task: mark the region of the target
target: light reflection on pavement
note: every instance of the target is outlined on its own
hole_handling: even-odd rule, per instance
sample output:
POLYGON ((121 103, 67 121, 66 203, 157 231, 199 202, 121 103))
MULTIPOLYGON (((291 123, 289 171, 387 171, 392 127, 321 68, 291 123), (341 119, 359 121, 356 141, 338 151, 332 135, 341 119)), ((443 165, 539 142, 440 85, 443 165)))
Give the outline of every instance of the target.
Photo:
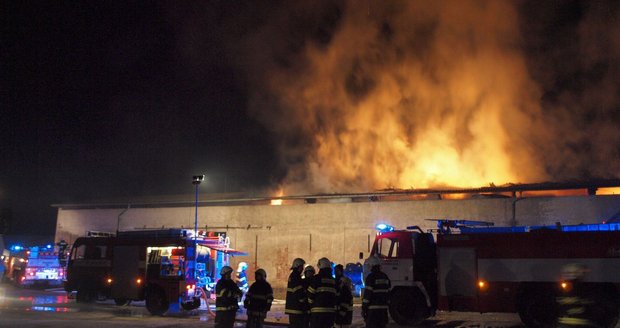
MULTIPOLYGON (((143 302, 134 302, 126 306, 116 306, 112 300, 100 301, 93 304, 78 304, 61 289, 24 289, 5 284, 0 284, 0 327, 17 327, 21 328, 36 327, 47 327, 54 328, 80 326, 120 328, 131 327, 214 327, 213 318, 209 316, 204 303, 200 309, 188 312, 179 312, 162 316, 153 316, 148 313, 143 302)), ((481 328, 503 328, 522 327, 516 314, 486 314, 482 315, 475 313, 441 313, 436 317, 425 321, 420 327, 481 328)), ((286 326, 288 318, 284 313, 284 302, 277 299, 268 315, 268 323, 264 327, 279 327, 286 326)), ((356 304, 354 312, 354 320, 351 328, 365 327, 360 314, 360 306, 356 304)), ((245 327, 244 314, 240 312, 235 327, 245 327)), ((388 327, 392 328, 401 327, 391 322, 388 327)))

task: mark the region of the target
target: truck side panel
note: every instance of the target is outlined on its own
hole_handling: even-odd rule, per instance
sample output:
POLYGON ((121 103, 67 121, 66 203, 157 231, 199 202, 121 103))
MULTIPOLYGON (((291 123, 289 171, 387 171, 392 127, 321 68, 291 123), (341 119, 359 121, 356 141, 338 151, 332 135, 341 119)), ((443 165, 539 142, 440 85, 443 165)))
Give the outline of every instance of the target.
POLYGON ((124 299, 135 300, 142 299, 142 289, 144 277, 140 276, 140 259, 139 252, 142 247, 138 246, 114 246, 114 254, 112 274, 114 281, 112 285, 112 290, 111 297, 115 299, 124 299))
POLYGON ((476 288, 477 272, 476 253, 475 248, 469 247, 452 247, 448 248, 439 248, 438 276, 439 284, 439 296, 438 305, 440 309, 450 311, 474 311, 477 307, 477 292, 476 288))

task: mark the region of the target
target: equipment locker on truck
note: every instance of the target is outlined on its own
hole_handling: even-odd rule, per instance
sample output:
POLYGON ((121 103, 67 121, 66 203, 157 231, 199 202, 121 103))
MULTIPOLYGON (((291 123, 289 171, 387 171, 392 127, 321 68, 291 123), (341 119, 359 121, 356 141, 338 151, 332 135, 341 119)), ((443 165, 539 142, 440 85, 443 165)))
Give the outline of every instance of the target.
MULTIPOLYGON (((557 324, 558 314, 557 298, 570 292, 570 284, 562 280, 562 270, 567 266, 578 264, 588 269, 583 282, 590 292, 592 305, 596 310, 596 320, 600 326, 614 327, 618 320, 620 277, 620 223, 567 226, 532 226, 494 227, 488 222, 457 220, 438 220, 437 242, 433 233, 423 231, 417 227, 409 227, 405 230, 396 230, 386 225, 381 225, 370 254, 378 256, 393 285, 390 294, 390 315, 399 324, 416 324, 433 315, 438 311, 499 312, 518 312, 524 324, 529 327, 549 327, 557 324)), ((365 264, 365 276, 369 270, 365 264)))

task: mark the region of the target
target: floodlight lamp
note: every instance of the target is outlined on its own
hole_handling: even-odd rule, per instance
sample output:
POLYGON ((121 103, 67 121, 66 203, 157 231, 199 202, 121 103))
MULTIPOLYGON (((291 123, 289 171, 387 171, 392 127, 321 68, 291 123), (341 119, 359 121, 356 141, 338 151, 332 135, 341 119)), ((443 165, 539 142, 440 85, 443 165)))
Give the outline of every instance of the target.
POLYGON ((200 184, 203 180, 204 182, 205 176, 206 175, 195 175, 197 176, 193 176, 193 178, 192 183, 195 184, 200 184))

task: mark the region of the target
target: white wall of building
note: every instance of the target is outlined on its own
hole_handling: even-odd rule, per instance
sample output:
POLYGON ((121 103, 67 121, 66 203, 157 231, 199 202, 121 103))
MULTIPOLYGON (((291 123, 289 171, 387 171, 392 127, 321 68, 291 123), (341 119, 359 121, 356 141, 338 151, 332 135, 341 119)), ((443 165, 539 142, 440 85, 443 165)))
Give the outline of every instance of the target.
MULTIPOLYGON (((375 234, 373 227, 381 221, 400 228, 416 224, 424 229, 435 228, 434 219, 459 219, 493 221, 499 226, 510 225, 513 220, 513 204, 515 211, 515 217, 517 225, 535 225, 560 223, 565 224, 596 223, 607 219, 620 211, 620 196, 575 196, 571 197, 541 197, 520 199, 515 203, 511 198, 488 198, 460 200, 429 200, 323 203, 283 205, 279 206, 263 205, 201 206, 198 210, 198 222, 201 229, 206 226, 209 231, 225 231, 231 240, 231 247, 248 252, 250 256, 237 258, 233 262, 246 261, 250 266, 248 273, 259 267, 266 269, 273 286, 280 290, 285 287, 291 261, 297 257, 304 258, 308 263, 315 264, 318 259, 325 256, 337 263, 357 262, 360 251, 366 257, 375 234)), ((56 241, 63 239, 70 243, 90 230, 94 231, 115 232, 118 226, 122 230, 165 228, 193 228, 195 207, 181 207, 94 209, 58 209, 56 241)))

